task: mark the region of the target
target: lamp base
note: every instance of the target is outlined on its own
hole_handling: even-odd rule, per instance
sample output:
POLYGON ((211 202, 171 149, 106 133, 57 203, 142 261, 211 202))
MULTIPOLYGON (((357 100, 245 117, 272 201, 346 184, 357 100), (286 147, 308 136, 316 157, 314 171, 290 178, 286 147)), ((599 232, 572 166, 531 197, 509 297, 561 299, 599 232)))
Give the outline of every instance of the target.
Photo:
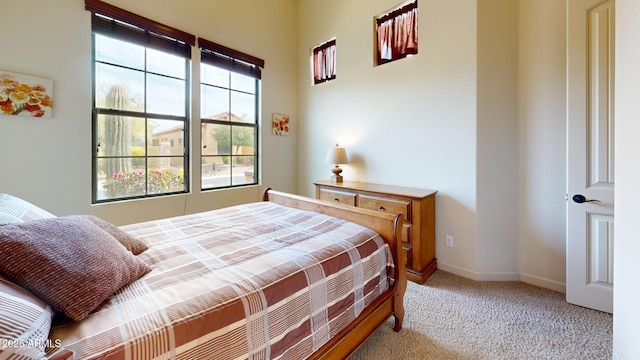
POLYGON ((336 164, 334 168, 331 170, 334 175, 331 178, 331 182, 334 183, 341 183, 343 182, 343 178, 340 174, 342 171, 342 169, 336 164))

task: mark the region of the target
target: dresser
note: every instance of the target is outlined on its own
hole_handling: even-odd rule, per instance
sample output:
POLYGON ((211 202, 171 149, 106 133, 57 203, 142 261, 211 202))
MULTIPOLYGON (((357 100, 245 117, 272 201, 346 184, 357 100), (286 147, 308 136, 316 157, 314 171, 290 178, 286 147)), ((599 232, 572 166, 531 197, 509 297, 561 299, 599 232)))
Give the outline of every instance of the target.
POLYGON ((341 183, 335 183, 328 181, 319 181, 314 183, 316 190, 316 198, 327 201, 393 214, 402 213, 404 217, 402 240, 408 279, 422 285, 437 268, 437 262, 435 256, 435 196, 438 191, 405 187, 349 181, 341 183))

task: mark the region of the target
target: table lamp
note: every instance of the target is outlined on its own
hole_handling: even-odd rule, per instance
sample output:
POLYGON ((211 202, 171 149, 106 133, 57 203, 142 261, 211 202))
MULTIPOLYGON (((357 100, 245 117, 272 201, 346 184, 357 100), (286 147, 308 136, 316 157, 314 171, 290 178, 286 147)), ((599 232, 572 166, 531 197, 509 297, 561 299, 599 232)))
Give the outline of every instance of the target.
POLYGON ((329 148, 325 159, 325 163, 330 164, 335 164, 335 167, 331 170, 333 174, 331 178, 331 182, 336 183, 343 183, 343 177, 339 174, 343 171, 339 166, 339 164, 348 164, 348 160, 347 155, 345 149, 340 147, 336 143, 336 146, 329 148))

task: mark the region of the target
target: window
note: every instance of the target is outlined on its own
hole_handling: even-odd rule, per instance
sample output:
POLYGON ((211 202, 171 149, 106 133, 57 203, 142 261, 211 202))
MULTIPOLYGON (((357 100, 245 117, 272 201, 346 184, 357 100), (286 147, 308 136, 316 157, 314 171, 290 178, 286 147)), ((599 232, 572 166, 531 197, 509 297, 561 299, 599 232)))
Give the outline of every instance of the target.
POLYGON ((313 85, 317 84, 335 79, 336 77, 336 40, 335 38, 313 48, 311 56, 311 70, 313 85))
POLYGON ((188 192, 188 153, 189 70, 191 46, 195 44, 195 37, 96 0, 85 0, 86 9, 92 11, 92 29, 93 49, 92 66, 93 88, 93 203, 185 192, 188 192))
POLYGON ((258 184, 258 153, 259 95, 261 70, 264 66, 264 61, 200 38, 197 42, 201 49, 201 131, 202 153, 201 159, 202 173, 202 190, 258 184))
POLYGON ((417 1, 413 1, 383 15, 376 17, 375 21, 377 42, 376 53, 377 65, 397 60, 418 53, 418 12, 417 1))

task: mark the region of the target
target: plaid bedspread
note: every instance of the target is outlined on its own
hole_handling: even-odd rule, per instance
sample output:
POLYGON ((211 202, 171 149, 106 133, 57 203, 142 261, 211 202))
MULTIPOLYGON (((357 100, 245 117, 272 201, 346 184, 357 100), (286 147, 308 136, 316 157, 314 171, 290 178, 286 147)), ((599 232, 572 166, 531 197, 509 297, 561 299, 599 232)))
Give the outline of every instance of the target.
POLYGON ((380 236, 367 228, 321 214, 294 209, 268 202, 259 202, 202 213, 130 225, 121 228, 148 243, 149 249, 138 256, 151 265, 152 271, 115 294, 85 320, 57 326, 52 330, 51 339, 60 340, 63 348, 74 352, 76 359, 278 359, 303 359, 320 347, 358 316, 363 309, 390 286, 393 261, 388 247, 380 236))

